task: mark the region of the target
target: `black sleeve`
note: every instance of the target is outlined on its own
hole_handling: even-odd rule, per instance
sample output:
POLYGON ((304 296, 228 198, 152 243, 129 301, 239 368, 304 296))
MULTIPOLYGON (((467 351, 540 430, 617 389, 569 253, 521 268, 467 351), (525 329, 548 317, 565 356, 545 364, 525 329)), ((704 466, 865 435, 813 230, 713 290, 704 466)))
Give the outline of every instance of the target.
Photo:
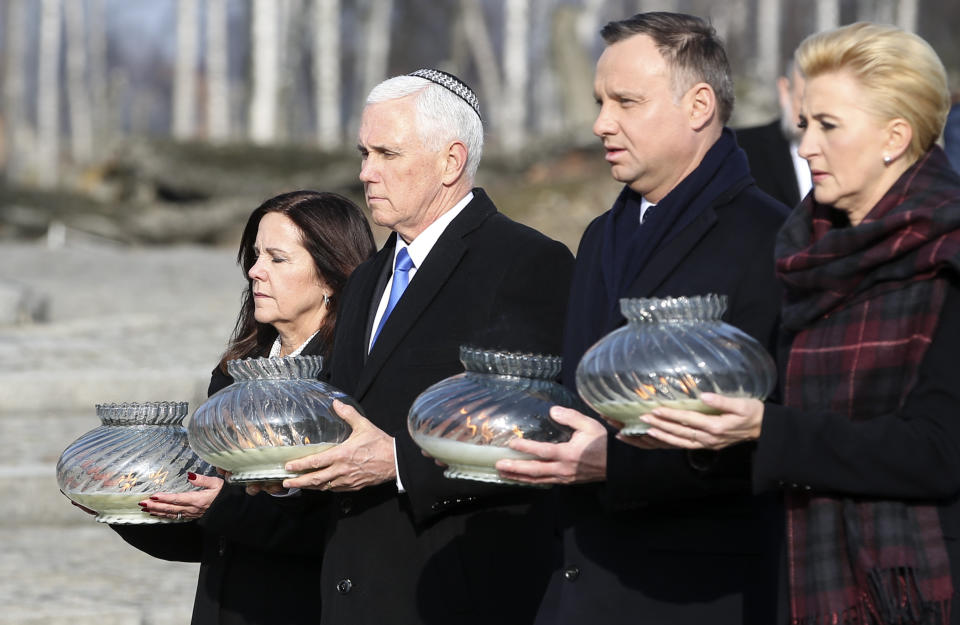
POLYGON ((249 496, 241 485, 226 484, 198 523, 207 532, 225 537, 230 541, 266 551, 293 554, 301 554, 315 546, 319 551, 324 510, 328 498, 327 494, 303 491, 291 497, 274 497, 266 493, 249 496))
POLYGON ((783 487, 811 489, 839 494, 906 499, 945 499, 957 495, 960 489, 960 385, 955 374, 956 355, 960 352, 960 290, 951 286, 942 310, 938 327, 919 370, 917 383, 898 412, 863 421, 852 421, 843 416, 824 412, 805 412, 767 403, 754 463, 753 476, 755 490, 761 491, 783 487))
POLYGON ((194 521, 189 523, 134 525, 109 525, 128 544, 154 557, 168 561, 201 562, 203 548, 204 530, 194 521))

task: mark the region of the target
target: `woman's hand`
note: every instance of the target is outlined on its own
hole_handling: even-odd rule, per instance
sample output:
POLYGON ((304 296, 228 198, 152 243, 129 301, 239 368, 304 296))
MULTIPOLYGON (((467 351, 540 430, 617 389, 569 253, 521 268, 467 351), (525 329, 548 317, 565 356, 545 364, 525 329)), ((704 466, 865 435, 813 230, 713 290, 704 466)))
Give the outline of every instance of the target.
POLYGON ((645 415, 640 419, 651 426, 645 434, 637 436, 617 435, 618 440, 643 448, 670 448, 719 450, 738 443, 759 439, 764 412, 764 404, 756 399, 727 397, 706 392, 699 397, 704 403, 721 414, 704 414, 699 412, 659 407, 653 410, 651 414, 645 415))
POLYGON ((191 472, 187 476, 190 483, 202 489, 178 493, 158 493, 139 503, 142 510, 154 516, 173 519, 198 519, 204 514, 218 494, 224 483, 223 479, 216 477, 198 475, 191 472))

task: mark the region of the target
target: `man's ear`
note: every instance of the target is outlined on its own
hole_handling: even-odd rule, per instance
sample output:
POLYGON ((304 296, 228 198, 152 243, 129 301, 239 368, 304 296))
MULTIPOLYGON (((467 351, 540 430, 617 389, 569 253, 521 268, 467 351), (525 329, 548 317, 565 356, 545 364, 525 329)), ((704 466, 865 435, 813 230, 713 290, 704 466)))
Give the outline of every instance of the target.
POLYGON ((716 114, 716 97, 712 88, 706 83, 701 83, 696 84, 690 88, 684 97, 689 115, 691 128, 697 131, 701 130, 709 124, 714 118, 716 114))
POLYGON ((444 172, 442 180, 443 184, 449 186, 454 184, 463 176, 466 166, 468 151, 464 143, 456 139, 447 147, 444 166, 444 172))

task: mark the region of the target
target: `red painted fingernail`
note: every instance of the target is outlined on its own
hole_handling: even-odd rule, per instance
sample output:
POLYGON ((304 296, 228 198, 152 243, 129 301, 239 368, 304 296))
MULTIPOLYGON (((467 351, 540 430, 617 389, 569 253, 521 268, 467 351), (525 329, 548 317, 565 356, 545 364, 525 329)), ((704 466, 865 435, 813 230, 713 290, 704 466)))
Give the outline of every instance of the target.
POLYGON ((190 481, 194 480, 198 477, 197 476, 196 474, 192 472, 188 472, 187 477, 190 481))
POLYGON ((142 502, 138 502, 138 505, 143 508, 146 508, 147 504, 146 504, 142 502))
POLYGON ((159 501, 159 498, 156 496, 152 496, 148 499, 155 501, 159 501))

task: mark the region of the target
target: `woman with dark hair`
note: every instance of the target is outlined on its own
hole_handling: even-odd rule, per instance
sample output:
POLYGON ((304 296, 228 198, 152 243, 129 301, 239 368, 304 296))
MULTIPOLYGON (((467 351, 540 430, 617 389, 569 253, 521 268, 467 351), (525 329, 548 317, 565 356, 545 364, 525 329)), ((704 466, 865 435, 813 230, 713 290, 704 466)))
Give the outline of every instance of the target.
MULTIPOLYGON (((275 498, 264 492, 249 496, 242 486, 226 484, 221 478, 190 474, 187 479, 201 489, 183 493, 159 493, 140 503, 143 510, 158 517, 197 519, 192 523, 155 526, 112 526, 128 543, 156 557, 176 561, 197 561, 201 563, 192 622, 196 625, 289 624, 313 622, 320 611, 314 584, 317 558, 312 546, 326 496, 275 498), (251 601, 251 592, 262 595, 251 601)), ((298 355, 329 355, 341 291, 352 270, 376 251, 370 228, 360 208, 345 198, 333 193, 297 191, 270 198, 250 215, 241 239, 238 260, 249 280, 229 347, 213 372, 208 392, 209 396, 234 382, 226 372, 226 361, 249 357, 276 357, 298 355)))

